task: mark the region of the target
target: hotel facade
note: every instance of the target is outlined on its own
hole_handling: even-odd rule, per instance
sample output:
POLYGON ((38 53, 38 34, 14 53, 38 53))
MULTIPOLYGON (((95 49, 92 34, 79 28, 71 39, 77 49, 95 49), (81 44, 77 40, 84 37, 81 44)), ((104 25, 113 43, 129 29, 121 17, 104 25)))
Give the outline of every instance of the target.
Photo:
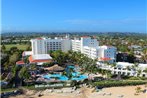
POLYGON ((99 46, 99 41, 98 43, 97 39, 91 39, 91 37, 90 37, 84 36, 86 37, 81 37, 80 39, 74 38, 76 39, 72 40, 72 50, 74 51, 78 51, 86 55, 90 58, 94 59, 98 59, 98 61, 103 61, 101 62, 106 61, 108 61, 106 62, 112 63, 116 61, 116 48, 112 46, 99 46))
POLYGON ((55 37, 54 39, 46 38, 41 38, 31 39, 32 49, 32 53, 33 55, 42 54, 48 54, 48 53, 51 49, 52 51, 61 50, 64 52, 66 52, 70 50, 71 50, 83 53, 84 54, 90 58, 95 59, 99 60, 97 61, 103 61, 101 62, 106 61, 112 63, 116 61, 116 48, 112 46, 99 46, 99 41, 98 43, 97 39, 93 39, 90 37, 85 36, 80 38, 74 38, 73 40, 69 39, 70 38, 66 36, 65 38, 59 38, 55 37))
POLYGON ((61 39, 57 38, 53 39, 47 38, 37 38, 35 39, 31 39, 32 49, 32 51, 33 55, 38 54, 47 54, 50 50, 54 51, 59 50, 63 50, 61 51, 66 52, 70 50, 71 50, 71 40, 67 39, 61 39))

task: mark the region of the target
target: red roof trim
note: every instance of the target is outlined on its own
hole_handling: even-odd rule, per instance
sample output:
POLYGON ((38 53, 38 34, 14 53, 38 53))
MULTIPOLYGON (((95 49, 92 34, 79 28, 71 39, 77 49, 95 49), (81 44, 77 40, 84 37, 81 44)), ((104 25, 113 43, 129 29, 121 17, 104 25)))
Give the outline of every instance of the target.
POLYGON ((24 61, 17 61, 16 63, 17 65, 21 65, 25 64, 24 61))
POLYGON ((100 58, 100 60, 107 61, 111 60, 111 58, 100 58))
POLYGON ((88 38, 88 36, 82 36, 80 37, 87 38, 88 38))
POLYGON ((35 38, 38 40, 42 40, 42 38, 35 38))

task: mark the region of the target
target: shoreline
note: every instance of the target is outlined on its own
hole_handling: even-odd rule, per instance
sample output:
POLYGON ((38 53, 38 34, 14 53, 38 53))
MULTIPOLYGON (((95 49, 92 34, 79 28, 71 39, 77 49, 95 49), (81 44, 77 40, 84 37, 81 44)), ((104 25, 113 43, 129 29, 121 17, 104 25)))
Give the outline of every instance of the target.
POLYGON ((147 98, 147 91, 146 93, 140 92, 139 95, 135 95, 136 90, 134 90, 138 87, 141 87, 142 90, 147 89, 147 86, 145 89, 145 85, 138 85, 136 86, 131 86, 111 87, 103 88, 101 91, 97 92, 92 92, 94 88, 91 88, 83 87, 71 93, 64 93, 54 92, 50 93, 49 94, 48 89, 47 89, 43 91, 38 91, 28 90, 27 89, 26 94, 10 97, 11 98, 24 98, 28 97, 35 98, 41 97, 39 98, 76 98, 74 97, 79 98, 98 98, 96 97, 101 98, 147 98), (37 96, 40 94, 42 94, 42 96, 37 96), (80 93, 78 92, 79 90, 80 92, 80 93))

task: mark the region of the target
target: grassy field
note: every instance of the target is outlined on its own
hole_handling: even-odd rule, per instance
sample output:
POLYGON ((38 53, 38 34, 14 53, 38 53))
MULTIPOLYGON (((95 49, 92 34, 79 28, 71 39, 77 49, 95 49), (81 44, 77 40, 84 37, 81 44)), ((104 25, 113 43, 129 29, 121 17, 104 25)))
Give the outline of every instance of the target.
POLYGON ((8 44, 10 45, 5 45, 6 49, 6 50, 10 50, 11 47, 16 47, 20 50, 26 50, 28 46, 29 45, 21 44, 22 45, 16 44, 8 44))

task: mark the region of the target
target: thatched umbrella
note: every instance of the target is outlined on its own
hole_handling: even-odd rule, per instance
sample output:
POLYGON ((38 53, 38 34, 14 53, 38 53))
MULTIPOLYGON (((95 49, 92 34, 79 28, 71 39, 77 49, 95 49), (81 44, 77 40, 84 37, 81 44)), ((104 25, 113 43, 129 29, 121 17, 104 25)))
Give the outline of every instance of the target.
POLYGON ((51 67, 45 68, 44 67, 45 70, 54 71, 59 71, 64 70, 64 68, 60 66, 59 66, 56 64, 51 67))

